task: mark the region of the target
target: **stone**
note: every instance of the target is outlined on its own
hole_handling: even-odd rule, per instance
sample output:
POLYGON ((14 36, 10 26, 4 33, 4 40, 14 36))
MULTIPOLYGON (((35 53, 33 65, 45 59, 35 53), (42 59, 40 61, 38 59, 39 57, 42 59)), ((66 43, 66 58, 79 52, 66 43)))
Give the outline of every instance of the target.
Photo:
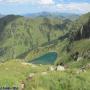
POLYGON ((78 57, 77 60, 78 61, 80 61, 84 59, 82 57, 78 57))
POLYGON ((56 67, 56 70, 59 71, 65 71, 65 70, 64 66, 60 66, 60 65, 56 67))

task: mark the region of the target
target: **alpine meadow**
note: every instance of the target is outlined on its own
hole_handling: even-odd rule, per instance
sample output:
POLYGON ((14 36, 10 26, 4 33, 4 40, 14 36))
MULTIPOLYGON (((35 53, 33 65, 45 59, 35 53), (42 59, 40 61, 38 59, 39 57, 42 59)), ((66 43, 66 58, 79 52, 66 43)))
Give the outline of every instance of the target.
POLYGON ((11 0, 5 0, 7 1, 1 0, 0 3, 0 14, 0 67, 0 90, 90 90, 90 2, 87 0, 87 4, 86 2, 70 0, 61 0, 61 4, 59 5, 60 1, 56 0, 45 0, 31 1, 27 0, 25 1, 15 0, 15 2, 11 0), (61 9, 61 11, 57 11, 56 5, 57 6, 61 9), (27 6, 30 10, 26 10, 27 6), (17 6, 20 5, 21 7, 17 6), (24 10, 25 8, 26 12, 24 10))

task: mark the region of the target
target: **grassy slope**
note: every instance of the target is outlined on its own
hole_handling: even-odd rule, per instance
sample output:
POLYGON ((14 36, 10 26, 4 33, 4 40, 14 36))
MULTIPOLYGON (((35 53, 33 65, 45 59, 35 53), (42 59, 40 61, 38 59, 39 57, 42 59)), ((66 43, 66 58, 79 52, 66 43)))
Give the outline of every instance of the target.
MULTIPOLYGON (((20 84, 21 80, 25 80, 28 75, 32 72, 36 72, 37 74, 39 71, 39 75, 35 77, 34 77, 32 81, 26 81, 26 90, 61 90, 89 90, 90 88, 90 70, 87 70, 86 73, 77 74, 74 72, 77 72, 73 70, 62 72, 49 72, 48 75, 44 76, 42 76, 41 77, 40 72, 45 71, 47 70, 47 66, 38 66, 38 68, 31 68, 31 66, 29 65, 22 64, 22 62, 23 60, 20 61, 12 60, 5 63, 0 64, 0 81, 1 86, 6 86, 8 81, 9 86, 17 85, 18 86, 20 84)), ((70 47, 70 49, 71 49, 69 53, 66 51, 69 44, 69 42, 66 38, 64 41, 56 41, 58 42, 54 45, 47 45, 43 47, 38 47, 38 49, 34 50, 33 50, 30 52, 28 54, 25 59, 27 61, 28 61, 43 55, 44 54, 48 52, 54 51, 57 52, 58 56, 56 64, 57 63, 59 63, 63 61, 63 62, 68 64, 70 68, 79 68, 87 64, 88 63, 90 63, 90 59, 84 59, 84 62, 83 60, 78 62, 70 58, 70 55, 73 51, 73 53, 77 51, 80 53, 80 57, 84 51, 85 54, 90 48, 90 41, 89 39, 85 39, 77 41, 74 41, 70 47)), ((26 48, 28 48, 27 45, 23 44, 22 47, 20 43, 19 45, 16 46, 17 50, 16 48, 17 53, 19 49, 18 48, 20 48, 26 51, 25 47, 26 48)), ((0 46, 2 47, 6 47, 10 45, 9 43, 10 43, 8 39, 7 41, 3 42, 4 43, 0 46)), ((24 29, 20 25, 20 32, 18 32, 22 37, 21 32, 26 33, 25 34, 26 39, 28 35, 27 34, 25 31, 22 31, 24 29), (23 29, 21 31, 21 28, 23 29)), ((36 30, 35 28, 37 25, 34 28, 36 31, 33 31, 37 33, 37 28, 36 30)), ((15 40, 11 38, 10 40, 12 41, 15 40)), ((21 21, 23 20, 21 19, 17 19, 21 21)), ((33 24, 37 21, 33 22, 33 24)), ((23 39, 19 41, 23 41, 23 39)), ((59 33, 60 35, 62 34, 60 33, 59 33)), ((32 37, 35 38, 37 38, 36 37, 32 37)), ((16 38, 15 39, 17 42, 16 38)), ((36 36, 36 34, 34 35, 36 36)), ((39 36, 38 34, 37 36, 39 36)), ((42 41, 44 41, 43 39, 42 41)), ((9 55, 8 53, 7 55, 9 55)), ((20 52, 21 54, 21 51, 20 52)))
POLYGON ((71 52, 69 53, 73 53, 78 52, 79 53, 79 57, 82 58, 80 61, 72 61, 68 63, 69 67, 72 68, 76 68, 74 67, 79 68, 85 66, 86 64, 90 63, 90 52, 89 54, 90 46, 90 39, 82 39, 84 40, 75 41, 72 45, 71 52))
POLYGON ((54 72, 48 71, 46 75, 42 75, 41 72, 43 72, 47 71, 48 66, 46 65, 42 66, 44 65, 33 67, 32 66, 32 65, 27 64, 24 62, 23 62, 16 60, 12 60, 10 61, 9 61, 5 63, 0 64, 0 85, 3 86, 11 86, 9 87, 15 86, 19 86, 22 80, 24 81, 26 86, 25 89, 26 90, 89 90, 90 88, 90 70, 88 69, 87 68, 86 72, 83 72, 79 74, 75 73, 79 70, 74 68, 75 69, 66 70, 65 72, 53 71, 54 72), (37 74, 31 79, 33 80, 26 80, 26 78, 30 75, 28 74, 33 73, 37 74))
POLYGON ((90 88, 90 79, 89 74, 90 76, 90 70, 85 73, 77 74, 76 75, 75 71, 60 72, 50 72, 46 75, 42 76, 44 75, 38 75, 34 77, 33 78, 32 80, 28 81, 26 81, 26 89, 24 90, 89 90, 90 88))
POLYGON ((76 52, 77 50, 80 54, 85 53, 86 50, 87 52, 90 48, 90 39, 82 39, 84 40, 75 41, 73 44, 73 46, 72 51, 76 52))
POLYGON ((29 74, 34 72, 34 73, 38 72, 38 73, 46 70, 47 68, 47 66, 44 66, 44 68, 41 64, 41 66, 34 67, 36 68, 32 67, 32 65, 30 64, 26 64, 25 62, 17 60, 11 60, 4 63, 1 63, 0 66, 0 86, 8 86, 6 85, 11 86, 15 86, 13 85, 20 86, 18 85, 22 82, 21 81, 26 79, 26 78, 29 74))
MULTIPOLYGON (((39 74, 39 75, 35 77, 30 81, 26 81, 26 90, 30 90, 28 89, 35 90, 89 90, 90 88, 90 76, 89 78, 90 72, 90 68, 88 71, 87 69, 85 73, 76 74, 74 70, 72 69, 72 70, 64 72, 49 72, 47 75, 43 76, 39 74)), ((89 55, 89 53, 87 53, 90 49, 90 40, 88 39, 81 39, 83 40, 74 41, 70 46, 69 43, 67 40, 60 42, 54 47, 50 50, 49 48, 50 51, 55 50, 58 54, 57 64, 58 63, 64 61, 62 62, 68 63, 66 64, 70 67, 69 68, 80 68, 90 63, 90 58, 88 58, 88 55, 85 59, 84 57, 83 60, 79 61, 74 61, 73 58, 71 60, 70 56, 71 58, 70 54, 77 52, 79 52, 79 57, 82 57, 87 54, 89 55), (66 50, 68 47, 70 51, 68 53, 66 50)), ((85 24, 83 23, 87 22, 88 18, 87 18, 81 23, 85 24)), ((33 57, 33 54, 29 54, 27 57, 30 57, 30 55, 33 57)), ((84 16, 81 17, 81 21, 78 22, 80 25, 80 23, 82 20, 82 19, 84 16)), ((34 52, 36 57, 37 54, 34 52)), ((40 49, 39 49, 39 50, 43 51, 40 49)), ((40 56, 42 54, 41 52, 40 56)), ((85 16, 86 17, 86 14, 85 16)))

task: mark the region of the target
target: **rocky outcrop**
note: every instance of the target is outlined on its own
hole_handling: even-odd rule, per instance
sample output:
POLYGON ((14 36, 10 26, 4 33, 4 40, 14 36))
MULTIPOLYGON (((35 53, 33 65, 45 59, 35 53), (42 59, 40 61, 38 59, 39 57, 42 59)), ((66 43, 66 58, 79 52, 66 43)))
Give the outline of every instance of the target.
POLYGON ((81 17, 78 21, 75 21, 72 25, 70 29, 71 30, 69 34, 69 39, 72 40, 77 40, 86 39, 90 38, 90 14, 89 12, 87 17, 87 14, 82 16, 81 17))

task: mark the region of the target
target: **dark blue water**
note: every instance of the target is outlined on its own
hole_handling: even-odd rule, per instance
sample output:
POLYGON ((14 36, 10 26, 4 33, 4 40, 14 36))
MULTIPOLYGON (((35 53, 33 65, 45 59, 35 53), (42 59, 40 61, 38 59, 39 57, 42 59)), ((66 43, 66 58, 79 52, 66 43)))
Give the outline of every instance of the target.
POLYGON ((30 63, 37 64, 45 64, 43 65, 48 64, 54 64, 54 63, 57 58, 57 53, 55 52, 50 52, 44 55, 34 59, 35 60, 30 61, 30 63))

